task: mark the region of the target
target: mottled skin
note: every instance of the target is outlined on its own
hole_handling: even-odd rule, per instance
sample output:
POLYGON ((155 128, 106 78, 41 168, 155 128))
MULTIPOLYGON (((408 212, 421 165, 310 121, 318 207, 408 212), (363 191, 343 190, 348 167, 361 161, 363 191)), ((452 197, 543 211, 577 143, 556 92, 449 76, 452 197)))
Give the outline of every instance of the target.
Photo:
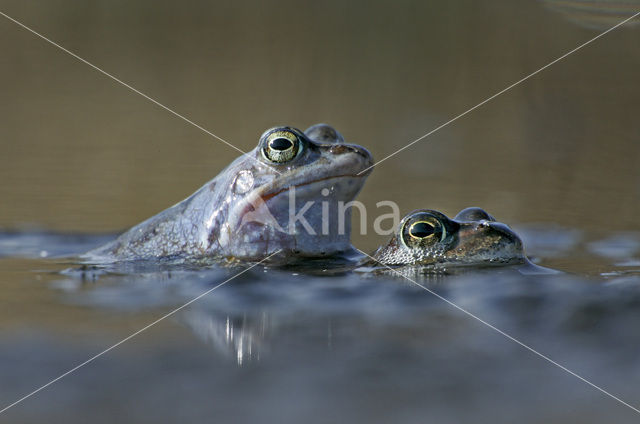
POLYGON ((522 264, 527 261, 523 251, 523 246, 519 237, 506 225, 495 221, 493 217, 480 208, 467 208, 458 213, 454 219, 450 219, 440 212, 425 209, 413 211, 402 219, 396 233, 387 244, 381 247, 372 255, 379 264, 390 266, 414 265, 437 268, 466 265, 478 266, 490 265, 522 264))
POLYGON ((256 148, 233 162, 217 176, 185 200, 133 227, 111 243, 89 252, 85 256, 91 261, 116 261, 178 256, 195 257, 235 258, 252 260, 264 258, 281 249, 280 257, 299 256, 317 257, 350 250, 350 209, 345 212, 344 231, 339 232, 338 203, 352 201, 362 187, 369 173, 357 174, 372 165, 372 158, 369 152, 361 146, 344 144, 341 135, 331 127, 320 123, 308 129, 306 134, 294 128, 279 127, 268 130, 262 135, 256 148), (291 218, 300 212, 305 221, 291 218))

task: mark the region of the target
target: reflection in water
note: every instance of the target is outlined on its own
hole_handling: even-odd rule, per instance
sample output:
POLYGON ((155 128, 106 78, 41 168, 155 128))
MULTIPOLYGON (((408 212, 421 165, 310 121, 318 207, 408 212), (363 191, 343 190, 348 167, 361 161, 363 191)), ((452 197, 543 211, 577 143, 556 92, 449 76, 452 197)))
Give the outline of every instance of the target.
MULTIPOLYGON (((605 30, 610 28, 636 13, 640 11, 640 0, 540 0, 550 9, 560 13, 570 21, 586 28, 598 30, 605 30)), ((625 25, 638 25, 640 21, 636 19, 629 22, 625 25)))
POLYGON ((588 249, 594 254, 613 259, 624 259, 628 260, 632 258, 640 252, 640 234, 628 233, 621 233, 610 236, 605 239, 592 242, 588 244, 588 249))
POLYGON ((583 237, 580 230, 572 228, 564 228, 558 225, 547 223, 533 223, 525 225, 517 225, 513 228, 523 241, 527 255, 530 257, 538 257, 538 255, 550 256, 555 258, 569 255, 574 251, 583 237))
POLYGON ((239 317, 228 315, 224 318, 220 318, 215 314, 195 307, 181 315, 181 320, 190 328, 197 337, 205 342, 222 355, 235 357, 238 365, 241 366, 246 362, 260 359, 261 354, 265 348, 265 341, 270 324, 269 314, 265 313, 254 316, 245 316, 239 317))
MULTIPOLYGON (((321 276, 294 269, 254 268, 150 329, 56 387, 51 402, 37 403, 36 416, 64 416, 58 405, 82 411, 86 404, 131 413, 123 403, 104 399, 135 399, 136 409, 150 422, 174 422, 185 418, 170 399, 176 399, 197 418, 214 416, 229 418, 245 417, 243 421, 281 422, 282 407, 299 422, 321 404, 328 405, 353 422, 373 422, 391 410, 401 410, 413 417, 428 418, 454 417, 450 422, 475 421, 480 416, 495 422, 578 422, 624 421, 627 411, 596 393, 592 389, 398 275, 361 272, 321 276), (500 417, 494 417, 496 400, 503 406, 500 417), (574 411, 590 411, 586 414, 573 412, 567 419, 567 405, 574 411), (245 408, 246 398, 251 398, 252 408, 245 408), (380 405, 381 410, 360 405, 380 405)), ((633 376, 639 375, 640 273, 610 274, 605 283, 570 275, 525 275, 508 267, 449 275, 412 273, 410 277, 449 300, 624 399, 635 399, 639 393, 633 376)), ((51 322, 51 334, 74 332, 87 321, 86 333, 97 336, 98 344, 86 346, 82 336, 74 340, 35 336, 0 342, 0 380, 13 381, 18 373, 33 373, 29 382, 56 375, 182 305, 237 273, 236 269, 210 267, 195 269, 164 264, 159 268, 150 263, 130 263, 111 268, 71 269, 48 277, 49 283, 39 291, 54 294, 55 302, 38 309, 39 315, 56 308, 58 319, 51 322), (105 329, 116 319, 127 324, 112 334, 105 329), (24 352, 47 352, 47 362, 38 354, 24 352)), ((637 243, 614 238, 602 240, 600 247, 623 245, 625 257, 637 259, 637 243)), ((15 399, 33 387, 0 386, 0 398, 15 399)), ((569 250, 581 251, 582 244, 569 250)))
MULTIPOLYGON (((454 319, 457 312, 406 279, 412 280, 470 310, 493 317, 497 326, 526 332, 527 336, 537 339, 549 336, 550 327, 532 328, 513 326, 514 322, 540 320, 553 316, 570 323, 575 315, 595 304, 612 310, 607 320, 621 324, 619 330, 624 333, 628 329, 622 318, 628 313, 627 306, 640 300, 640 274, 631 272, 621 279, 614 272, 606 285, 617 289, 608 290, 599 285, 562 273, 524 273, 520 266, 509 267, 474 269, 460 269, 452 274, 422 272, 418 269, 401 269, 399 273, 369 272, 361 269, 356 273, 327 278, 263 268, 253 270, 180 312, 178 320, 222 357, 233 358, 239 366, 260 359, 273 348, 272 344, 300 331, 306 332, 326 346, 333 337, 326 329, 326 318, 334 317, 339 322, 346 317, 370 316, 376 322, 365 324, 383 332, 399 325, 413 332, 430 332, 423 324, 444 313, 454 319), (496 304, 535 305, 535 311, 522 307, 500 310, 496 304), (406 313, 419 315, 425 319, 414 322, 402 322, 406 313)), ((183 270, 155 272, 149 269, 123 274, 120 268, 117 274, 102 271, 94 276, 91 288, 84 285, 86 270, 75 273, 66 270, 67 278, 54 282, 53 287, 65 289, 67 301, 107 310, 151 310, 178 307, 229 277, 229 272, 214 269, 195 271, 183 270)))

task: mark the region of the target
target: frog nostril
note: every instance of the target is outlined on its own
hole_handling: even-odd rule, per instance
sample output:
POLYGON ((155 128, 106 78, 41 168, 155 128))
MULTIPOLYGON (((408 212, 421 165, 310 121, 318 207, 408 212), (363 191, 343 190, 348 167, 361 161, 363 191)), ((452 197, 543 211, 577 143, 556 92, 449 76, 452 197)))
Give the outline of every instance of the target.
POLYGON ((364 169, 357 174, 359 175, 365 173, 365 172, 370 173, 373 168, 373 157, 366 148, 360 146, 347 144, 335 144, 330 146, 328 150, 329 154, 336 156, 346 154, 357 155, 358 161, 362 163, 364 169))
POLYGON ((353 150, 353 149, 346 145, 342 144, 333 144, 329 149, 329 151, 333 154, 342 154, 353 150))
POLYGON ((352 145, 346 144, 333 144, 329 149, 330 152, 334 154, 354 153, 361 156, 370 157, 370 153, 365 149, 359 146, 352 145))

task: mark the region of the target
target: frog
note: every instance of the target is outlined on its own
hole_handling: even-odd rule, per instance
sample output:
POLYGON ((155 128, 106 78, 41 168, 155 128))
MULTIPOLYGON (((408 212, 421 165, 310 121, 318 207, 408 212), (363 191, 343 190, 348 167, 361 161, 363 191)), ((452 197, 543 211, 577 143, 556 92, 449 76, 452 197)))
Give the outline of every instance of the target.
POLYGON ((394 234, 388 242, 380 247, 370 256, 369 263, 385 267, 411 266, 437 270, 442 270, 454 267, 510 265, 530 264, 524 252, 523 243, 519 236, 507 225, 499 222, 486 211, 478 207, 471 207, 461 210, 452 220, 443 213, 435 210, 425 209, 414 210, 401 220, 394 234))
POLYGON ((304 131, 288 126, 273 127, 264 132, 253 150, 239 157, 189 197, 169 208, 136 225, 110 242, 86 253, 83 257, 90 262, 108 262, 175 257, 257 261, 273 256, 281 258, 325 257, 353 250, 350 240, 350 209, 342 206, 356 198, 371 171, 373 157, 367 149, 359 145, 345 143, 342 135, 328 124, 317 124, 304 131))

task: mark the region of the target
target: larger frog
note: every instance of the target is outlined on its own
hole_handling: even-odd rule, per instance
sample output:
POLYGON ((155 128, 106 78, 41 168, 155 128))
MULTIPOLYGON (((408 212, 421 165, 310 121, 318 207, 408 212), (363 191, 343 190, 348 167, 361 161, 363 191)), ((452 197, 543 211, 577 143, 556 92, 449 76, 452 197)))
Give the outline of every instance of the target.
POLYGON ((344 143, 341 135, 331 127, 319 123, 305 132, 289 127, 275 127, 264 132, 254 150, 238 158, 218 175, 185 200, 135 226, 113 241, 86 254, 89 259, 106 261, 179 256, 233 258, 254 260, 264 258, 278 251, 282 252, 280 257, 312 257, 325 256, 352 249, 350 242, 350 208, 343 208, 344 203, 352 201, 363 186, 373 161, 371 154, 364 147, 344 143))

